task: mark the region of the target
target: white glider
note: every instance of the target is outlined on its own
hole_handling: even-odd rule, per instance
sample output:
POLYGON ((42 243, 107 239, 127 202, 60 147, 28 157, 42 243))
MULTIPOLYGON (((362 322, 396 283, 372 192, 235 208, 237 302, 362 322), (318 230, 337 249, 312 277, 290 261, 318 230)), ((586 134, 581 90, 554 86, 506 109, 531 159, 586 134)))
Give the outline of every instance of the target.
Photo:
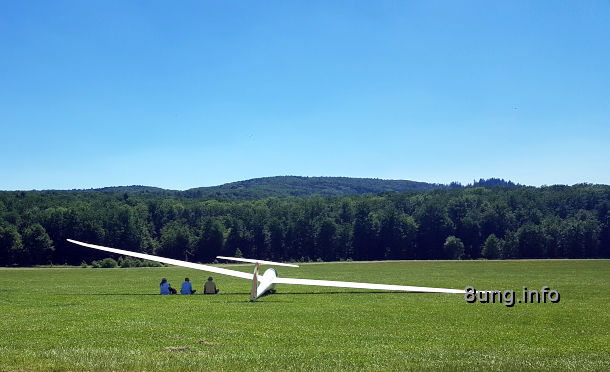
POLYGON ((254 263, 255 269, 253 274, 211 266, 146 254, 86 243, 70 239, 67 239, 69 242, 86 247, 123 255, 189 268, 225 275, 252 280, 252 288, 250 300, 254 301, 268 292, 273 291, 275 284, 287 284, 362 289, 410 292, 464 294, 466 290, 413 286, 394 285, 352 282, 288 278, 278 277, 275 269, 271 268, 267 269, 262 276, 258 276, 258 271, 259 265, 271 265, 293 267, 298 267, 297 265, 261 260, 219 256, 217 258, 241 262, 254 263))

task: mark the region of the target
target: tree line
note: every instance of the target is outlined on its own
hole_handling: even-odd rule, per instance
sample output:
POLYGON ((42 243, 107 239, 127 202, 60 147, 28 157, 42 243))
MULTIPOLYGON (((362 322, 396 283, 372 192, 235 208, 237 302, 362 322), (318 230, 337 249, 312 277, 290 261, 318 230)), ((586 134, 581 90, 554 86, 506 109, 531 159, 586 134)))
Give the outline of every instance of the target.
POLYGON ((67 242, 66 238, 195 262, 213 262, 217 255, 240 256, 274 260, 350 260, 448 259, 591 258, 610 257, 610 186, 581 184, 573 186, 529 187, 473 187, 331 197, 270 197, 253 200, 201 199, 153 192, 83 191, 56 191, 0 192, 0 265, 79 264, 105 258, 108 254, 76 246, 67 242))

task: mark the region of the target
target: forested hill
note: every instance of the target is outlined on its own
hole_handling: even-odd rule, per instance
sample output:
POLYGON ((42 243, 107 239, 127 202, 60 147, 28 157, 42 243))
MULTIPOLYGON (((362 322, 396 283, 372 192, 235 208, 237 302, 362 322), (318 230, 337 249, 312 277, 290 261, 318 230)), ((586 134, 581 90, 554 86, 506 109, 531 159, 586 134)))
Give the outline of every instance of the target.
MULTIPOLYGON (((324 197, 340 197, 352 195, 373 194, 388 192, 423 191, 439 189, 451 189, 464 187, 461 183, 453 182, 447 185, 406 180, 391 180, 372 178, 327 177, 276 176, 251 179, 224 184, 216 186, 194 188, 183 191, 172 190, 140 185, 108 187, 93 189, 57 190, 45 190, 44 193, 84 193, 99 192, 107 194, 124 193, 131 195, 165 196, 170 197, 202 199, 233 200, 253 200, 271 197, 283 198, 288 197, 306 197, 316 195, 324 197)), ((465 187, 516 187, 522 186, 503 179, 492 178, 476 180, 465 187)))
POLYGON ((139 188, 132 192, 127 188, 82 192, 38 191, 0 192, 0 265, 77 264, 103 258, 105 254, 65 242, 68 238, 191 261, 210 262, 218 255, 251 257, 276 260, 337 260, 424 259, 583 258, 610 257, 610 186, 582 184, 573 186, 531 187, 447 187, 424 191, 370 193, 337 197, 320 196, 250 199, 204 198, 186 197, 183 193, 139 188))
POLYGON ((338 197, 350 195, 371 193, 375 194, 390 191, 402 192, 407 191, 422 191, 445 187, 443 185, 405 180, 390 180, 367 178, 326 177, 275 176, 277 177, 264 177, 224 184, 219 186, 195 188, 183 192, 185 197, 206 198, 247 199, 258 199, 268 197, 302 197, 316 195, 327 197, 338 197))

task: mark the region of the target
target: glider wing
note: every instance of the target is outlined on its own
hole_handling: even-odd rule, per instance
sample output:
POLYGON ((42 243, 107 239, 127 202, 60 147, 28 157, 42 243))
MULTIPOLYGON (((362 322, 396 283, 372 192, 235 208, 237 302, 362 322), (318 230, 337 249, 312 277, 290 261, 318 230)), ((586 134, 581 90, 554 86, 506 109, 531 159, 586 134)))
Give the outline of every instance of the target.
POLYGON ((141 253, 129 251, 113 248, 91 244, 69 239, 67 239, 69 242, 86 247, 105 251, 117 254, 125 255, 158 262, 184 267, 210 272, 225 275, 251 280, 253 279, 253 274, 239 271, 221 268, 178 260, 167 258, 141 253))
POLYGON ((365 289, 378 290, 399 291, 414 292, 437 293, 449 293, 462 294, 466 291, 457 289, 438 288, 413 286, 393 285, 382 284, 364 283, 353 282, 333 281, 321 280, 301 279, 277 277, 273 282, 275 284, 289 284, 314 286, 337 287, 344 288, 365 289))

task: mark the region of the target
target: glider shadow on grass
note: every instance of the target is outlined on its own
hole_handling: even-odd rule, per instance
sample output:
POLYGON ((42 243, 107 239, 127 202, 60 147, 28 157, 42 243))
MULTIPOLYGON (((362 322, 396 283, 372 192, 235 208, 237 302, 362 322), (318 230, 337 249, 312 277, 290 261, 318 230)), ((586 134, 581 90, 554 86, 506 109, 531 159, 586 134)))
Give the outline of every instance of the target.
MULTIPOLYGON (((275 292, 274 295, 341 295, 339 294, 348 295, 379 294, 390 295, 394 295, 398 294, 405 295, 401 292, 373 291, 329 291, 327 292, 275 292)), ((143 296, 160 296, 160 293, 57 293, 56 296, 67 296, 71 297, 78 296, 84 297, 91 296, 132 296, 136 297, 143 296)), ((194 294, 189 296, 203 296, 213 298, 227 296, 238 296, 248 295, 250 292, 227 292, 223 293, 220 293, 216 295, 210 295, 194 294)), ((182 295, 177 294, 169 297, 181 297, 182 295)), ((412 292, 409 294, 416 294, 419 292, 412 292)))

